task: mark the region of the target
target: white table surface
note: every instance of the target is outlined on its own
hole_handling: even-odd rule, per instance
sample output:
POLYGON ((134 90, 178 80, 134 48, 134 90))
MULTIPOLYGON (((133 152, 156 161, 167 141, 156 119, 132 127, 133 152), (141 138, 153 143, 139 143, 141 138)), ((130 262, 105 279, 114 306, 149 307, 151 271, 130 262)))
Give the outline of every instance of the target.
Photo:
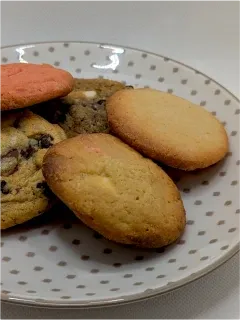
MULTIPOLYGON (((185 63, 202 71, 222 84, 239 97, 239 2, 113 2, 18 2, 2 2, 1 23, 1 46, 30 42, 72 40, 104 42, 130 46, 162 54, 185 63)), ((132 319, 149 318, 212 319, 222 318, 229 319, 239 319, 239 254, 224 265, 210 274, 197 281, 171 293, 139 303, 135 303, 123 306, 88 310, 51 310, 18 306, 2 303, 1 317, 7 319, 14 318, 22 319, 65 318, 128 318, 132 319)))

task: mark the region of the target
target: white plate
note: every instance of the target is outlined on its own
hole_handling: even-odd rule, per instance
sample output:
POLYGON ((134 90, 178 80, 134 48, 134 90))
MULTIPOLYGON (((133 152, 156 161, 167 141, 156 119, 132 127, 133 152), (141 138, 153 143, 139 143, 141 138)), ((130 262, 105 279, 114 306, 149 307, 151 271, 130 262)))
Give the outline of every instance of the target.
POLYGON ((51 306, 83 306, 87 307, 113 304, 138 300, 174 289, 196 279, 214 269, 238 251, 239 239, 239 164, 239 120, 240 110, 237 98, 216 82, 205 75, 189 67, 165 57, 133 49, 92 43, 62 43, 58 42, 16 46, 2 49, 2 63, 19 62, 48 63, 70 71, 76 77, 103 77, 126 82, 137 87, 149 86, 163 91, 167 91, 192 101, 213 112, 224 124, 228 133, 230 142, 230 152, 224 161, 206 170, 196 173, 185 174, 178 183, 183 198, 188 220, 186 230, 179 242, 163 250, 139 250, 116 245, 102 238, 73 218, 68 222, 61 205, 52 217, 37 220, 26 225, 17 227, 2 233, 2 299, 20 303, 51 306))

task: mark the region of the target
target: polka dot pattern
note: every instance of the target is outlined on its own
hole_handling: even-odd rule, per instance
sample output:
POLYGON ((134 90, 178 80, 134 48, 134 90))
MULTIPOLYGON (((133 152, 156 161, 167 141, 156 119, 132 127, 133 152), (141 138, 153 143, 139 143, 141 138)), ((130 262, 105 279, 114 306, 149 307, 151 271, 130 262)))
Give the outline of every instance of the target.
MULTIPOLYGON (((20 297, 40 303, 53 300, 55 304, 78 302, 94 304, 100 300, 113 299, 139 293, 145 295, 153 294, 156 288, 165 291, 169 285, 178 286, 178 280, 187 277, 194 277, 211 265, 216 266, 222 258, 231 253, 238 241, 240 212, 238 200, 239 188, 238 172, 240 163, 239 156, 239 104, 231 94, 200 72, 188 68, 167 58, 159 57, 143 52, 101 45, 70 43, 41 44, 25 49, 24 60, 35 63, 48 63, 56 67, 67 69, 76 77, 110 78, 135 87, 153 88, 188 99, 206 109, 219 119, 227 130, 231 148, 224 161, 206 170, 183 174, 177 183, 184 201, 187 218, 186 231, 177 242, 171 246, 152 250, 143 250, 112 243, 75 220, 54 221, 49 224, 36 224, 33 228, 18 226, 15 232, 3 234, 1 243, 2 255, 2 273, 4 281, 1 285, 2 293, 12 297, 20 297)), ((4 63, 18 62, 14 48, 2 49, 1 61, 4 63)))

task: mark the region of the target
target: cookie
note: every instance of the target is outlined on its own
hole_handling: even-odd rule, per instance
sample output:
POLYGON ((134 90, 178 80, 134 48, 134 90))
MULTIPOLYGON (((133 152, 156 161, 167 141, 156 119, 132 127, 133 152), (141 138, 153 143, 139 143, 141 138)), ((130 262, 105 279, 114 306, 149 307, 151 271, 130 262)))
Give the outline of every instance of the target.
POLYGON ((67 96, 49 103, 49 107, 45 107, 37 108, 44 113, 40 114, 47 118, 50 122, 59 124, 65 131, 68 137, 73 137, 79 134, 86 133, 96 133, 103 132, 107 133, 109 129, 108 124, 105 107, 105 100, 115 92, 124 88, 126 86, 119 82, 105 79, 75 79, 74 90, 67 96))
POLYGON ((107 100, 106 106, 109 124, 112 132, 128 144, 143 154, 155 160, 172 167, 188 171, 198 169, 205 168, 218 162, 225 156, 228 150, 228 138, 225 130, 222 124, 209 112, 203 108, 179 97, 163 92, 151 89, 136 89, 134 90, 123 90, 116 93, 107 100))
POLYGON ((185 225, 185 213, 182 201, 178 190, 166 173, 150 160, 145 158, 114 136, 103 134, 84 134, 64 141, 49 149, 43 160, 43 174, 50 188, 75 214, 80 220, 106 238, 119 243, 134 245, 140 247, 151 248, 165 246, 175 241, 183 232, 185 225))
POLYGON ((28 107, 32 105, 67 95, 73 89, 74 80, 70 73, 66 71, 52 67, 51 65, 44 64, 40 65, 36 64, 16 63, 12 64, 1 65, 1 111, 28 107))
POLYGON ((2 116, 1 123, 1 229, 5 229, 29 220, 48 210, 55 201, 55 197, 50 191, 42 174, 42 160, 48 148, 54 144, 61 141, 66 138, 64 131, 57 125, 52 125, 40 117, 27 110, 19 112, 13 112, 2 116))

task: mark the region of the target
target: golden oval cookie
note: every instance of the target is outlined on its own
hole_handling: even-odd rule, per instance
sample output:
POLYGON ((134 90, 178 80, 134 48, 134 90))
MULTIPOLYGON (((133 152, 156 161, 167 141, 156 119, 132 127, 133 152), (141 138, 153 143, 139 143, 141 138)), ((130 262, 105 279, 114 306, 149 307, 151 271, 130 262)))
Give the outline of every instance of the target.
POLYGON ((153 159, 182 170, 193 170, 207 167, 214 164, 223 158, 226 154, 228 150, 228 140, 226 132, 223 126, 213 115, 203 108, 177 96, 151 89, 134 89, 136 90, 120 91, 109 98, 106 105, 110 129, 125 142, 140 152, 153 159))
POLYGON ((44 64, 40 65, 36 64, 17 63, 1 65, 1 111, 27 107, 55 98, 64 96, 71 92, 74 84, 74 80, 70 73, 66 71, 52 67, 51 65, 44 64))
POLYGON ((150 160, 145 158, 117 138, 107 134, 83 134, 59 143, 48 150, 43 162, 43 174, 52 191, 87 225, 108 239, 119 243, 135 245, 141 247, 151 248, 165 246, 175 241, 183 232, 185 225, 185 213, 182 201, 178 190, 170 178, 155 164, 150 160))
POLYGON ((57 125, 52 125, 44 119, 28 110, 14 112, 3 115, 1 121, 1 229, 6 229, 15 225, 23 223, 31 219, 48 210, 56 200, 54 195, 50 191, 42 175, 42 162, 44 155, 49 147, 58 142, 66 138, 64 131, 57 125))

